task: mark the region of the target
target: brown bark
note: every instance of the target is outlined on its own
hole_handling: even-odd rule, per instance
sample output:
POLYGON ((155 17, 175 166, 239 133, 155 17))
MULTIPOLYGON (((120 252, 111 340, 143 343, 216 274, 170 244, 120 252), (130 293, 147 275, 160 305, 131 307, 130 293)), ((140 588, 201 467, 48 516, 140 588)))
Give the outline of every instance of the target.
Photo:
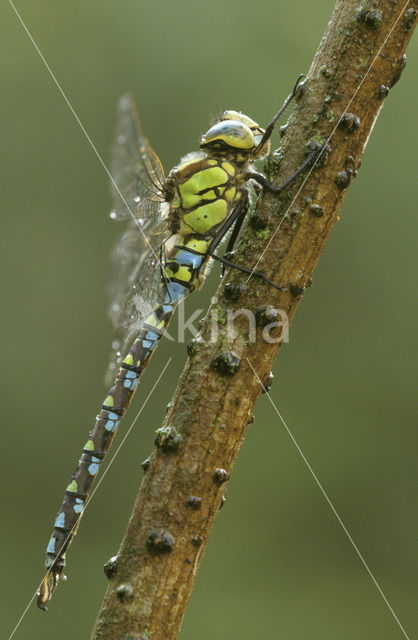
MULTIPOLYGON (((223 322, 229 309, 245 308, 254 311, 268 304, 284 311, 291 320, 312 275, 313 271, 339 213, 345 195, 359 165, 367 141, 386 95, 397 81, 405 64, 405 50, 415 25, 417 2, 375 1, 361 8, 357 0, 338 1, 284 134, 278 184, 291 174, 303 161, 307 143, 323 143, 331 135, 329 147, 307 179, 304 173, 279 198, 265 193, 241 242, 235 261, 251 269, 271 239, 259 267, 274 282, 290 285, 281 293, 253 277, 244 288, 247 277, 235 270, 227 274, 201 331, 203 340, 192 345, 187 363, 144 478, 116 564, 107 574, 113 574, 92 635, 96 640, 174 640, 177 636, 204 550, 257 399, 268 376, 280 346, 262 340, 263 317, 260 313, 255 342, 249 341, 248 320, 242 315, 235 321, 236 335, 228 342, 223 322), (217 341, 210 342, 211 319, 214 312, 219 321, 217 341), (279 233, 275 232, 286 211, 279 233)), ((270 171, 274 176, 274 161, 269 161, 270 171)))

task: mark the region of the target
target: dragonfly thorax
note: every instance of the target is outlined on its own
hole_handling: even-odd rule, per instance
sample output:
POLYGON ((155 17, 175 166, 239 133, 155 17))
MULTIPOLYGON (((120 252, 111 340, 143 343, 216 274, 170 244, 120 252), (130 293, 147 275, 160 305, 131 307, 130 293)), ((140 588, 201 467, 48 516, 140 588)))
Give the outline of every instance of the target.
POLYGON ((173 233, 178 233, 185 237, 192 234, 207 238, 214 237, 219 227, 225 220, 241 198, 246 180, 245 173, 248 167, 248 162, 242 163, 234 162, 234 157, 224 156, 215 156, 205 151, 191 154, 182 159, 179 165, 172 171, 168 177, 174 184, 174 196, 170 203, 171 229, 173 233))

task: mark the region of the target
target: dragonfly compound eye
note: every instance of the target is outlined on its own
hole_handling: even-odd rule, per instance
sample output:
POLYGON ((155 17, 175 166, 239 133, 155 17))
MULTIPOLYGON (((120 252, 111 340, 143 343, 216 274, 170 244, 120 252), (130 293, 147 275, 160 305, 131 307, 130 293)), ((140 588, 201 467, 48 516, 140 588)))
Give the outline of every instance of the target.
POLYGON ((200 148, 227 149, 236 149, 244 151, 250 151, 254 149, 256 145, 256 141, 253 133, 247 125, 241 122, 234 120, 226 120, 217 123, 208 130, 201 140, 200 148))
POLYGON ((259 144, 265 131, 259 124, 243 113, 232 110, 226 110, 220 117, 220 121, 231 120, 235 120, 240 122, 248 126, 252 132, 254 136, 256 146, 259 144))

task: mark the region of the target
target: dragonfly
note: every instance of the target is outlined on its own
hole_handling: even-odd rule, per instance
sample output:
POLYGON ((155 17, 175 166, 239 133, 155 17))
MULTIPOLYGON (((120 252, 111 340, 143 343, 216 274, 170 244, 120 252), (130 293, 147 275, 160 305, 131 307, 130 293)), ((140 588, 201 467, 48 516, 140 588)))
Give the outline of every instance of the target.
POLYGON ((116 332, 108 378, 112 382, 84 446, 81 456, 66 488, 64 499, 54 522, 54 529, 47 548, 46 572, 37 594, 38 607, 44 611, 59 581, 65 579, 66 552, 76 532, 100 466, 108 452, 119 425, 129 406, 140 378, 166 329, 180 301, 203 284, 211 258, 257 277, 279 290, 283 289, 259 271, 252 271, 215 252, 221 242, 230 231, 226 256, 234 244, 249 209, 251 185, 257 183, 272 193, 279 194, 312 162, 315 152, 311 153, 297 170, 282 185, 274 185, 252 167, 255 161, 268 155, 270 151, 270 138, 277 120, 294 97, 303 76, 299 76, 294 88, 265 130, 243 113, 231 110, 223 112, 200 140, 200 150, 187 154, 165 177, 162 165, 144 133, 133 98, 129 95, 122 96, 117 105, 115 138, 112 146, 110 167, 113 208, 111 219, 127 221, 127 228, 113 251, 114 275, 111 287, 110 316, 116 332))

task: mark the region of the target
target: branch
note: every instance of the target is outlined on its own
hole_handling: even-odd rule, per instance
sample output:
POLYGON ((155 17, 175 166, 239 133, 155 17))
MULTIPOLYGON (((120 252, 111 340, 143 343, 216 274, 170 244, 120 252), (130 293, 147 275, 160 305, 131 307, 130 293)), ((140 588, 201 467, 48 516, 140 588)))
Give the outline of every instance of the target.
POLYGON ((363 152, 385 97, 398 80, 405 65, 405 51, 415 24, 417 2, 374 1, 371 7, 359 7, 358 0, 339 0, 327 27, 283 137, 282 151, 270 157, 267 168, 271 177, 276 178, 278 163, 281 183, 301 165, 310 149, 327 141, 328 145, 308 177, 306 171, 279 197, 266 193, 261 197, 241 242, 235 261, 250 269, 263 256, 258 268, 276 283, 288 285, 286 291, 280 292, 253 277, 245 287, 246 277, 235 270, 227 272, 201 331, 202 340, 192 342, 188 349, 190 355, 163 427, 157 432, 156 447, 150 460, 117 560, 106 567, 110 582, 92 637, 98 640, 147 640, 174 640, 177 636, 203 553, 257 399, 267 380, 280 345, 263 340, 263 324, 275 318, 275 309, 281 309, 291 320, 312 277, 313 271, 339 213, 346 193, 360 165, 363 152), (251 339, 245 315, 236 317, 234 335, 229 339, 222 320, 238 309, 250 309, 258 320, 255 343, 251 339), (211 340, 212 318, 218 319, 216 340, 211 340))

